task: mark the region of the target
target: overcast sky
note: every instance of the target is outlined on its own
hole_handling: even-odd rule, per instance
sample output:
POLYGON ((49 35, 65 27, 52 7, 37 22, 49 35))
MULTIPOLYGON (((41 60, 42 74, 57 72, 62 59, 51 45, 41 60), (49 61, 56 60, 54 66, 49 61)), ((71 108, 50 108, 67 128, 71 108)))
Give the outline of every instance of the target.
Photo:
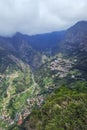
POLYGON ((29 34, 35 34, 48 32, 52 31, 56 31, 65 29, 69 27, 78 21, 83 20, 87 20, 87 0, 0 0, 0 35, 11 35, 15 33, 15 32, 19 32, 29 34))

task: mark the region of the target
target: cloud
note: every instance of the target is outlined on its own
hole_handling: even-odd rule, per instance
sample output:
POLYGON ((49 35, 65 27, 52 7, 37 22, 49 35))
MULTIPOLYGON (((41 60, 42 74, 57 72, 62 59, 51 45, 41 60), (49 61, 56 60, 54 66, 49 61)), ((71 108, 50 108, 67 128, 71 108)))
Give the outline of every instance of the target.
POLYGON ((70 26, 80 20, 87 20, 87 0, 0 0, 0 35, 11 35, 15 33, 15 32, 19 32, 29 34, 33 34, 44 33, 46 32, 60 30, 68 28, 70 26))

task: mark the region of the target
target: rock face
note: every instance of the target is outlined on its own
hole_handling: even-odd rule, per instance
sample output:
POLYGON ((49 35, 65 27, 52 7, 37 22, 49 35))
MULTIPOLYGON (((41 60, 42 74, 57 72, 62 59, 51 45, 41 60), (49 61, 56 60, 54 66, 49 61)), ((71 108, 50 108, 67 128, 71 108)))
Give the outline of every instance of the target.
POLYGON ((82 21, 77 23, 66 31, 65 37, 62 42, 62 47, 60 44, 61 50, 63 46, 63 49, 69 51, 70 53, 70 51, 74 52, 79 50, 80 51, 86 51, 87 53, 87 22, 86 21, 82 21))
POLYGON ((6 63, 4 64, 7 66, 6 64, 9 64, 10 63, 9 59, 10 60, 10 56, 12 55, 16 57, 20 60, 22 60, 26 63, 28 64, 33 68, 37 68, 41 65, 42 61, 42 55, 31 47, 28 42, 25 42, 27 41, 21 39, 16 41, 16 43, 21 43, 20 44, 20 45, 18 44, 17 48, 15 45, 15 44, 11 39, 3 38, 3 41, 1 37, 0 42, 0 60, 2 64, 6 63), (8 39, 8 43, 7 41, 8 39), (9 58, 8 57, 9 55, 9 58))

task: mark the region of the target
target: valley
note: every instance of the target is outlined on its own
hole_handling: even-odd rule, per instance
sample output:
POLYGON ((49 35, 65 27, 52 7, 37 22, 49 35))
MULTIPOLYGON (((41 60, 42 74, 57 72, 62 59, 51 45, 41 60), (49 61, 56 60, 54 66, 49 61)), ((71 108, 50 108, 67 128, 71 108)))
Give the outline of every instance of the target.
POLYGON ((72 27, 64 31, 56 32, 45 34, 30 36, 24 34, 18 33, 11 37, 0 37, 0 129, 3 130, 81 130, 87 130, 87 113, 86 109, 87 105, 87 47, 87 30, 85 29, 87 26, 87 21, 83 21, 77 23, 72 27))

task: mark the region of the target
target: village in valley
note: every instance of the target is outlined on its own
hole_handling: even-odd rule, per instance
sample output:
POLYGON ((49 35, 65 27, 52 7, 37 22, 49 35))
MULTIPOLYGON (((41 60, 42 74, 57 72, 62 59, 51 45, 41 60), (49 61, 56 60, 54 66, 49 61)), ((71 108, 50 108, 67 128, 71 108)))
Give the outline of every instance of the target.
MULTIPOLYGON (((56 73, 56 74, 51 76, 55 77, 53 76, 58 76, 59 78, 63 78, 67 76, 72 67, 75 63, 76 61, 77 63, 77 59, 72 60, 74 59, 70 59, 64 58, 61 54, 59 55, 51 61, 50 66, 49 64, 49 68, 51 71, 55 71, 56 73)), ((76 77, 74 76, 76 75, 71 75, 72 78, 76 77)))
POLYGON ((19 125, 20 125, 24 122, 22 121, 28 117, 26 116, 29 116, 31 114, 32 110, 34 107, 38 107, 39 108, 44 102, 44 95, 37 95, 36 97, 30 98, 29 97, 26 101, 26 105, 27 104, 25 108, 22 108, 22 110, 16 113, 15 118, 14 119, 10 119, 12 118, 8 115, 10 114, 7 114, 7 111, 3 111, 1 116, 0 119, 1 120, 5 122, 7 122, 7 124, 12 125, 16 123, 19 125))
MULTIPOLYGON (((5 123, 6 121, 7 126, 6 124, 7 128, 9 123, 9 127, 10 126, 16 123, 16 124, 21 125, 23 123, 24 119, 26 119, 31 113, 33 109, 33 108, 37 107, 36 108, 42 107, 41 106, 44 102, 44 100, 46 96, 47 95, 41 94, 37 94, 36 96, 32 96, 30 99, 30 97, 26 99, 26 103, 25 107, 24 107, 20 110, 16 112, 15 117, 12 119, 11 117, 7 111, 8 110, 2 110, 2 115, 0 116, 0 120, 4 121, 5 123)), ((72 67, 75 63, 77 60, 78 59, 71 60, 66 58, 62 58, 64 57, 60 55, 49 62, 51 63, 48 65, 48 69, 53 72, 53 71, 57 72, 54 74, 54 73, 51 75, 53 79, 55 77, 62 78, 63 78, 67 76, 72 67)), ((48 86, 47 91, 47 93, 50 93, 52 91, 50 87, 51 86, 48 86)), ((72 73, 71 76, 71 78, 75 78, 75 74, 72 73)), ((37 83, 35 83, 35 81, 33 81, 34 83, 34 85, 37 85, 37 83)), ((33 76, 33 80, 35 79, 34 78, 33 76)))

